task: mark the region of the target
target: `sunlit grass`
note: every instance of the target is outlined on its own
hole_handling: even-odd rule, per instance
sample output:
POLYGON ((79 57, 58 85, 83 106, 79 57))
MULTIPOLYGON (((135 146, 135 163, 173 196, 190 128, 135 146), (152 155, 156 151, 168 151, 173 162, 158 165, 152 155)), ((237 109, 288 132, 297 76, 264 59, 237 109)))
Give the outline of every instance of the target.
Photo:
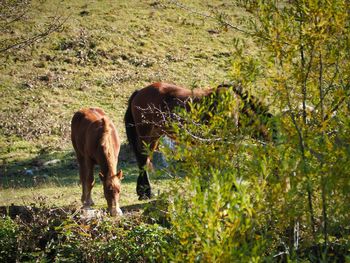
MULTIPOLYGON (((80 200, 82 191, 78 181, 76 184, 65 186, 59 186, 51 184, 43 184, 39 186, 23 188, 9 188, 0 190, 0 204, 5 206, 14 205, 30 205, 39 206, 43 204, 50 207, 60 206, 58 207, 73 207, 77 208, 81 207, 81 202, 80 200)), ((122 207, 146 202, 148 201, 139 201, 136 192, 136 181, 124 183, 122 183, 122 190, 120 200, 120 206, 122 207)), ((95 203, 95 207, 100 208, 106 208, 107 206, 103 193, 103 189, 102 185, 99 181, 94 187, 92 191, 92 197, 95 203)), ((167 188, 169 184, 168 180, 152 180, 152 184, 153 190, 156 195, 163 193, 167 188)))

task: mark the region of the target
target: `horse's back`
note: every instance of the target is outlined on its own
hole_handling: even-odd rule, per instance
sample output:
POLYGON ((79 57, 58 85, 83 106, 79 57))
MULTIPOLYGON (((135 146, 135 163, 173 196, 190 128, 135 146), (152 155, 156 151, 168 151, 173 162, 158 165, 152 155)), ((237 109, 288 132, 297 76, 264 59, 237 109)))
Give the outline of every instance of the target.
POLYGON ((103 110, 98 108, 85 108, 80 110, 75 113, 72 119, 71 125, 72 131, 71 129, 72 135, 72 136, 76 137, 74 135, 78 136, 82 135, 94 127, 96 128, 100 125, 99 122, 100 122, 102 118, 106 116, 103 110))
POLYGON ((73 146, 76 152, 82 155, 89 155, 90 158, 92 158, 98 147, 102 138, 103 133, 105 129, 104 125, 109 125, 108 129, 112 137, 115 150, 119 153, 119 138, 114 125, 108 118, 103 110, 99 108, 84 108, 75 113, 72 119, 71 126, 71 134, 73 146))
POLYGON ((154 99, 158 97, 163 97, 161 98, 169 97, 186 98, 192 95, 193 95, 193 91, 190 90, 186 88, 172 84, 163 82, 158 82, 150 85, 140 90, 140 91, 137 96, 146 96, 151 98, 154 99))
POLYGON ((139 90, 136 95, 132 98, 131 105, 133 114, 137 114, 141 109, 146 109, 150 107, 153 107, 158 110, 163 110, 171 108, 184 101, 193 95, 193 92, 190 90, 176 85, 163 82, 158 82, 150 85, 139 90))
POLYGON ((74 123, 78 123, 82 121, 85 119, 85 121, 93 122, 97 120, 99 120, 103 117, 107 115, 105 113, 102 109, 98 108, 85 108, 81 109, 75 113, 72 120, 72 124, 74 123))

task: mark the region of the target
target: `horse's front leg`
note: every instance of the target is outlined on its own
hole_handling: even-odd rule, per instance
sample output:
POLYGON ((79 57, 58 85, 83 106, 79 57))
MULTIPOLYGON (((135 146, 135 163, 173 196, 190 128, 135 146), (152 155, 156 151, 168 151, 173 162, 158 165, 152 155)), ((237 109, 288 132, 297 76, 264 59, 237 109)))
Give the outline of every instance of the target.
POLYGON ((88 208, 93 205, 94 205, 94 203, 91 197, 91 192, 92 188, 94 185, 93 166, 92 162, 88 160, 84 160, 84 164, 80 166, 80 176, 82 187, 82 196, 81 200, 84 208, 88 208))
POLYGON ((146 165, 149 159, 149 158, 146 154, 138 152, 140 153, 137 154, 137 158, 139 169, 139 175, 137 181, 137 185, 136 190, 138 197, 139 195, 139 200, 143 200, 151 198, 151 187, 148 172, 146 169, 146 165))
POLYGON ((140 171, 137 181, 137 185, 136 190, 138 197, 139 195, 139 200, 143 200, 152 198, 151 187, 147 170, 145 168, 141 168, 140 171))
MULTIPOLYGON (((139 200, 151 199, 153 197, 152 193, 151 188, 148 171, 153 169, 153 167, 151 159, 149 155, 144 153, 139 153, 138 156, 139 156, 138 161, 140 171, 139 174, 137 182, 137 188, 136 190, 139 197, 139 200)), ((154 152, 158 145, 158 139, 153 138, 149 143, 149 147, 150 152, 154 152)))

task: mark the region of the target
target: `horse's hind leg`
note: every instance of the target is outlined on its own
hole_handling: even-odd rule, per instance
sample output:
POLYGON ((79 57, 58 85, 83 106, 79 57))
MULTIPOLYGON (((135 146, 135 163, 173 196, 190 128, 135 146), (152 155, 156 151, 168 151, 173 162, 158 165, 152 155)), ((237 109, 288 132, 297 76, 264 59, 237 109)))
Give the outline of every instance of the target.
POLYGON ((80 178, 82 186, 82 195, 81 200, 83 204, 83 207, 90 207, 90 206, 94 205, 94 203, 91 197, 91 191, 94 184, 93 170, 93 166, 92 162, 83 158, 82 157, 79 161, 80 167, 79 171, 80 173, 80 178))

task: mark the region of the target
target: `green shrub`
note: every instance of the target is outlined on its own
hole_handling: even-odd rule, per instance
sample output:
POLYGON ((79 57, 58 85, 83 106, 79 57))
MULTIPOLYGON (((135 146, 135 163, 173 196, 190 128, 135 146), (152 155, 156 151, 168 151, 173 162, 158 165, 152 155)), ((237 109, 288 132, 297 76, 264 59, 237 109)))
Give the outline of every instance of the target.
POLYGON ((7 218, 0 218, 0 261, 3 262, 15 262, 17 257, 17 240, 18 230, 17 226, 10 218, 6 217, 7 218))
POLYGON ((148 225, 142 224, 117 236, 101 245, 100 255, 101 254, 100 262, 156 262, 162 257, 164 247, 167 243, 168 237, 168 231, 164 228, 157 225, 148 225))
POLYGON ((169 233, 167 229, 157 225, 149 225, 142 223, 129 229, 124 228, 112 221, 104 220, 102 221, 93 223, 89 225, 68 224, 63 226, 61 230, 61 236, 60 240, 56 245, 56 254, 55 259, 60 261, 79 262, 153 262, 160 258, 163 248, 167 242, 169 233), (83 228, 90 229, 89 231, 82 231, 83 228))
POLYGON ((138 218, 128 217, 121 219, 117 219, 108 217, 102 218, 96 218, 87 222, 78 218, 71 217, 66 213, 56 213, 52 210, 47 209, 36 209, 32 211, 32 220, 23 221, 19 218, 15 220, 8 218, 0 219, 0 256, 1 262, 117 262, 158 262, 164 254, 165 245, 169 242, 171 236, 169 230, 156 224, 148 225, 138 218))
POLYGON ((185 178, 183 183, 174 184, 169 211, 175 242, 168 250, 170 258, 175 261, 203 261, 207 262, 296 260, 323 261, 345 261, 350 255, 348 223, 350 219, 348 196, 350 192, 349 151, 350 76, 349 72, 350 58, 348 51, 350 47, 349 14, 341 11, 350 9, 348 1, 317 1, 313 0, 293 1, 258 1, 236 1, 237 6, 246 10, 248 15, 241 20, 241 30, 253 38, 258 48, 254 52, 245 49, 246 43, 237 39, 231 78, 260 99, 271 103, 270 110, 275 114, 269 130, 278 127, 278 139, 273 143, 263 143, 254 137, 254 129, 259 128, 259 116, 241 116, 239 128, 234 124, 232 111, 237 103, 230 93, 224 95, 213 110, 212 101, 208 100, 199 105, 192 105, 190 112, 178 112, 182 122, 172 124, 178 141, 175 153, 169 149, 164 150, 170 159, 178 161, 168 172, 185 178), (210 115, 210 121, 204 125, 200 121, 206 113, 210 115))

